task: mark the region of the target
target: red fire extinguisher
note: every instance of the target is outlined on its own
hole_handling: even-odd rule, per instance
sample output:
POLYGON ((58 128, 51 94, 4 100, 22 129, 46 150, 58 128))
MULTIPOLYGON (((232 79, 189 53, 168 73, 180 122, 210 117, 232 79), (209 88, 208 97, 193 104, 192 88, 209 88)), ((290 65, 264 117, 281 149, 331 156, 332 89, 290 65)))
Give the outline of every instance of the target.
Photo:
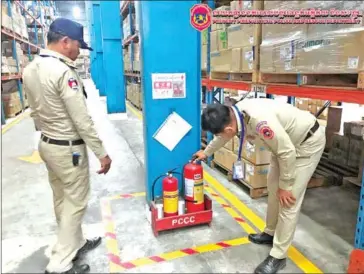
POLYGON ((164 214, 165 217, 175 216, 178 215, 178 179, 171 174, 173 173, 168 173, 167 175, 162 181, 163 202, 164 214))
POLYGON ((205 209, 204 199, 203 176, 203 169, 201 165, 193 162, 190 162, 184 166, 183 172, 184 182, 185 199, 186 203, 186 209, 187 213, 202 211, 205 209))

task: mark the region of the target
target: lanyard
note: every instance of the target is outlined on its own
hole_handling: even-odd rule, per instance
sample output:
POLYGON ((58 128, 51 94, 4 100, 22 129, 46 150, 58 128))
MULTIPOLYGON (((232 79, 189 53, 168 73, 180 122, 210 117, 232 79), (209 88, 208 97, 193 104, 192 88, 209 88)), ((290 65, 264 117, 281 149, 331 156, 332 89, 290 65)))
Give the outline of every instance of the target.
MULTIPOLYGON (((50 55, 41 54, 38 56, 43 57, 47 58, 48 57, 57 59, 66 65, 73 70, 74 68, 72 67, 66 62, 60 58, 50 55)), ((85 97, 86 98, 87 98, 87 94, 84 87, 83 88, 83 93, 85 97)))
POLYGON ((240 119, 241 127, 240 142, 238 154, 238 160, 241 160, 241 156, 243 144, 245 131, 244 126, 244 119, 243 115, 235 105, 232 107, 234 107, 238 114, 240 119))

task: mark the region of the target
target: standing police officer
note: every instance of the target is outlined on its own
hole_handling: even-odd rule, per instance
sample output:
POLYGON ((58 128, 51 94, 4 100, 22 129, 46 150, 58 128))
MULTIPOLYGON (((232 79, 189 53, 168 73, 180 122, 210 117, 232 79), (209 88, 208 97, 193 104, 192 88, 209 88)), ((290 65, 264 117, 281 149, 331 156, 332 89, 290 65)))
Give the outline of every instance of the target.
POLYGON ((82 254, 98 246, 101 242, 101 238, 91 239, 85 239, 83 235, 81 225, 88 204, 90 184, 89 179, 89 164, 87 150, 87 145, 100 160, 101 166, 98 174, 105 174, 110 170, 111 161, 98 136, 91 118, 88 113, 85 98, 86 94, 80 78, 76 72, 74 63, 80 52, 80 48, 92 50, 83 39, 83 26, 68 19, 58 18, 51 24, 47 35, 48 45, 47 50, 41 50, 40 55, 25 68, 23 75, 24 88, 27 94, 31 110, 31 116, 34 120, 37 129, 41 131, 41 139, 39 143, 39 153, 45 164, 48 171, 50 185, 53 191, 54 209, 58 227, 58 235, 57 242, 52 251, 49 263, 46 268, 46 273, 87 273, 90 269, 88 264, 78 265, 73 264, 82 254))
MULTIPOLYGON (((194 156, 199 160, 203 160, 225 145, 230 139, 239 133, 241 140, 239 154, 241 154, 241 149, 244 137, 253 144, 255 139, 261 139, 272 153, 267 185, 268 189, 268 204, 265 229, 263 233, 249 235, 250 241, 259 244, 269 244, 273 246, 268 257, 256 268, 255 273, 274 273, 285 267, 287 254, 293 238, 305 192, 309 181, 318 164, 324 149, 326 140, 324 131, 319 125, 315 117, 310 113, 300 110, 289 104, 269 99, 246 99, 231 107, 219 104, 209 105, 202 113, 202 129, 212 133, 216 136, 205 149, 197 152, 194 156)), ((241 162, 237 161, 233 168, 233 175, 238 178, 242 178, 242 171, 241 162)))

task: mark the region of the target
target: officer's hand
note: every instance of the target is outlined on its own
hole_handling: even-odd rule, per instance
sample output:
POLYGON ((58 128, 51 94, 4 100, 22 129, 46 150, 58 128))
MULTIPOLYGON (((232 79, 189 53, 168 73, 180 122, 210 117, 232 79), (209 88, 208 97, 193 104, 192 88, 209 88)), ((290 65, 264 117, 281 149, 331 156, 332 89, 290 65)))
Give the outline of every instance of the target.
POLYGON ((279 189, 278 188, 277 195, 280 202, 281 206, 288 208, 294 205, 296 199, 293 195, 291 191, 279 189))
POLYGON ((201 150, 197 152, 193 155, 193 160, 196 161, 201 161, 206 159, 207 157, 203 150, 201 150))
POLYGON ((109 169, 110 169, 111 163, 112 161, 108 155, 103 158, 101 160, 100 158, 101 168, 97 173, 100 174, 104 174, 108 173, 109 169))

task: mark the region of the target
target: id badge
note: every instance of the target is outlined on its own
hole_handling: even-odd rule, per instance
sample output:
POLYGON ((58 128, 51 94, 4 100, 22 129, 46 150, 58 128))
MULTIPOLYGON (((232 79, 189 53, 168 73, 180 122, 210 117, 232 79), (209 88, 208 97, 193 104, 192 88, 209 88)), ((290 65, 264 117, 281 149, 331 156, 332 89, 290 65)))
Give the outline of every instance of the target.
POLYGON ((235 162, 233 166, 233 179, 235 180, 239 180, 244 178, 244 170, 243 163, 239 160, 235 162))

